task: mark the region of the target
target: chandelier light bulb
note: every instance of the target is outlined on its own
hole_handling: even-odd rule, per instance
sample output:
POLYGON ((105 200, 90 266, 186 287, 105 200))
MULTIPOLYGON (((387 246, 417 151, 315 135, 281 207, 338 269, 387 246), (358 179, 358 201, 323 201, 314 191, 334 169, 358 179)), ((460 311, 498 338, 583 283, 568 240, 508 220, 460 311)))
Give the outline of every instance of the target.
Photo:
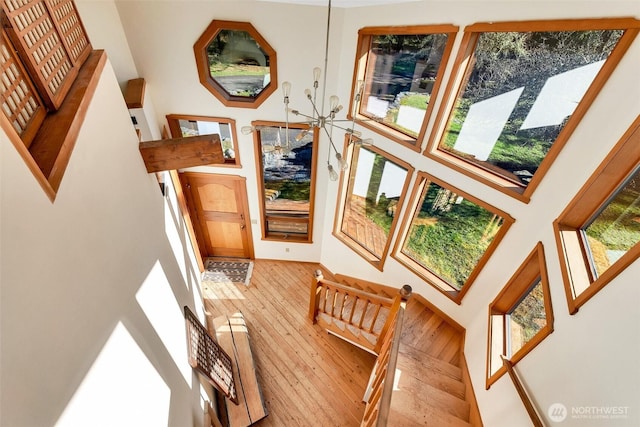
POLYGON ((315 67, 313 70, 313 75, 314 85, 317 85, 321 75, 321 70, 319 67, 315 67))
POLYGON ((339 176, 338 177, 338 173, 335 170, 331 164, 328 164, 329 177, 331 181, 337 181, 339 176))
POLYGON ((291 89, 291 83, 287 81, 286 81, 282 83, 282 89, 284 97, 287 98, 289 97, 291 89))
POLYGON ((338 165, 339 168, 344 171, 348 169, 349 166, 347 162, 345 161, 340 153, 336 153, 335 157, 337 161, 338 165))
POLYGON ((300 142, 309 132, 309 130, 305 129, 298 133, 295 138, 297 142, 300 142))
POLYGON ((306 88, 304 91, 305 96, 306 95, 308 99, 311 99, 312 98, 312 94, 310 89, 306 88))
POLYGON ((332 95, 329 99, 330 110, 333 111, 339 106, 339 99, 336 95, 332 95))
POLYGON ((252 126, 245 126, 241 127, 241 133, 245 135, 249 135, 254 131, 254 127, 252 126))

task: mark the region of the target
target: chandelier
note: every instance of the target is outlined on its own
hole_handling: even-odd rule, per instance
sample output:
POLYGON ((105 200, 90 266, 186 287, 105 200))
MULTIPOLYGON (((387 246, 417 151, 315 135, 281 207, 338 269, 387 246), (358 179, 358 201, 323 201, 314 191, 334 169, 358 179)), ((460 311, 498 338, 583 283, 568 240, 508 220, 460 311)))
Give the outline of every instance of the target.
MULTIPOLYGON (((347 170, 349 166, 344 156, 337 148, 333 138, 334 128, 341 129, 348 138, 347 146, 353 143, 365 145, 370 145, 373 141, 369 139, 361 139, 361 132, 355 130, 355 118, 361 101, 364 85, 362 81, 357 82, 354 94, 353 111, 351 111, 351 119, 336 119, 337 114, 344 108, 339 102, 339 98, 335 95, 329 97, 328 113, 324 114, 329 42, 331 19, 331 0, 328 0, 327 20, 324 62, 324 74, 319 67, 313 68, 313 91, 308 88, 303 91, 311 106, 311 112, 306 114, 289 107, 289 98, 292 86, 290 82, 284 81, 282 85, 285 114, 285 147, 290 147, 289 124, 290 126, 289 113, 306 119, 298 123, 309 125, 309 130, 302 130, 295 138, 298 142, 311 130, 326 134, 329 142, 329 148, 327 158, 327 167, 330 179, 335 182, 339 176, 337 170, 347 170), (321 103, 318 104, 317 96, 321 74, 323 74, 322 96, 321 103), (332 163, 332 156, 335 160, 336 168, 332 163), (346 122, 346 126, 340 125, 346 122)), ((246 126, 241 128, 242 134, 249 134, 257 129, 252 126, 246 126)))

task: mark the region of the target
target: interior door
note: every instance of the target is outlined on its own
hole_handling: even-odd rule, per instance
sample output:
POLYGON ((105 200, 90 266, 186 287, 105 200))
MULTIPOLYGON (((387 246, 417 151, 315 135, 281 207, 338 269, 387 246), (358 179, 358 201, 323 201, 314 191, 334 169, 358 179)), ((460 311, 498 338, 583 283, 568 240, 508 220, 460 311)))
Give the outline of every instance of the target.
POLYGON ((246 190, 246 178, 238 176, 188 172, 180 174, 180 178, 192 218, 194 230, 203 256, 214 257, 229 257, 250 258, 254 257, 251 229, 247 226, 248 214, 248 202, 246 190))

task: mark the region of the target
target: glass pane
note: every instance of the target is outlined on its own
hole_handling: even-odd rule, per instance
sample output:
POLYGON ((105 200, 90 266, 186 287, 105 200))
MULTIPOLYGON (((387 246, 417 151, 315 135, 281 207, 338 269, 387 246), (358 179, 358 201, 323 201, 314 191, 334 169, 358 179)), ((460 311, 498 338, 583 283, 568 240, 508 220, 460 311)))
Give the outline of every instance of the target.
POLYGON ((542 284, 540 278, 538 278, 527 294, 512 310, 509 317, 509 342, 510 353, 506 356, 510 357, 514 354, 536 335, 546 324, 546 316, 542 284))
POLYGON ((183 138, 184 137, 214 134, 218 134, 220 136, 224 157, 225 159, 234 160, 235 158, 234 144, 232 139, 231 128, 228 123, 221 123, 213 121, 199 121, 179 119, 178 121, 183 138))
POLYGON ((348 192, 345 202, 341 231, 354 240, 367 250, 380 259, 384 253, 392 224, 395 217, 397 205, 402 193, 408 170, 397 165, 382 155, 363 147, 356 147, 354 153, 349 177, 348 192))
POLYGON ((371 49, 365 79, 365 91, 360 113, 367 116, 382 118, 385 124, 410 136, 417 137, 421 128, 447 40, 447 34, 428 34, 426 35, 379 35, 372 37, 371 49))
POLYGON ((504 325, 505 317, 502 313, 498 315, 491 315, 490 318, 491 325, 490 326, 490 375, 494 374, 497 370, 503 366, 501 355, 503 355, 504 343, 505 336, 504 335, 504 325))
POLYGON ((640 170, 639 168, 615 194, 606 205, 584 229, 586 235, 593 268, 597 276, 601 275, 615 262, 640 241, 640 170))
POLYGON ((207 47, 207 53, 211 77, 230 95, 251 98, 255 98, 270 83, 270 69, 269 56, 247 31, 233 30, 220 30, 212 41, 207 47))
POLYGON ((425 268, 438 276, 454 288, 460 290, 495 237, 503 223, 503 218, 453 192, 434 183, 427 183, 423 192, 420 205, 413 219, 402 249, 403 253, 425 268))
POLYGON ((472 163, 488 169, 522 186, 526 187, 609 55, 622 35, 622 30, 599 30, 595 31, 534 32, 498 32, 481 34, 476 47, 474 64, 467 74, 466 86, 458 99, 446 133, 439 147, 459 156, 472 163))
POLYGON ((265 202, 265 211, 267 216, 277 216, 281 218, 268 220, 267 227, 270 231, 286 231, 300 233, 307 233, 307 224, 300 219, 309 219, 313 150, 313 132, 303 132, 299 129, 289 129, 289 137, 286 136, 286 129, 271 127, 267 127, 260 130, 260 137, 263 167, 263 175, 265 202), (292 218, 292 222, 282 220, 282 216, 292 218))

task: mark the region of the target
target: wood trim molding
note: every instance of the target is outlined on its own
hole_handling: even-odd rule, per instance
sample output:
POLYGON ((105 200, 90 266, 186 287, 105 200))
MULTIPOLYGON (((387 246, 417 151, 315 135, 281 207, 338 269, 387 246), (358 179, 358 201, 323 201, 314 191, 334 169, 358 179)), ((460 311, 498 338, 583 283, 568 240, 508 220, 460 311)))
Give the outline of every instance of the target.
POLYGON ((577 127, 601 89, 640 31, 640 20, 632 18, 607 18, 603 19, 534 21, 491 23, 479 23, 466 27, 460 48, 436 118, 423 155, 524 203, 528 203, 535 190, 577 127), (612 30, 621 29, 624 33, 591 83, 569 119, 555 140, 526 187, 490 169, 489 165, 484 166, 475 161, 457 156, 439 148, 454 110, 455 103, 460 95, 473 63, 473 57, 478 38, 483 32, 526 31, 612 30))
POLYGON ((383 150, 376 146, 364 147, 365 149, 385 158, 392 163, 406 170, 406 177, 402 186, 397 204, 396 212, 393 218, 381 256, 379 256, 368 249, 354 237, 342 231, 342 224, 345 212, 345 206, 350 191, 349 186, 351 175, 356 169, 353 164, 354 158, 357 154, 355 151, 357 147, 348 136, 345 136, 345 140, 343 152, 345 156, 345 160, 350 166, 348 170, 351 173, 341 173, 338 189, 338 202, 337 200, 332 235, 347 246, 378 270, 382 271, 391 247, 392 240, 394 237, 398 228, 400 212, 406 203, 406 195, 415 170, 411 164, 383 150))
POLYGON ((594 277, 581 235, 581 230, 595 212, 605 205, 612 194, 621 186, 624 181, 640 164, 640 116, 638 116, 589 179, 554 222, 553 226, 568 306, 570 314, 575 314, 579 308, 603 288, 630 264, 640 257, 640 244, 637 243, 598 277, 594 277))
POLYGON ((493 253, 497 248, 499 243, 504 237, 515 220, 507 213, 425 172, 419 171, 410 197, 408 201, 408 205, 404 212, 400 230, 392 253, 392 257, 456 303, 461 304, 463 298, 493 253), (402 252, 402 247, 407 237, 409 230, 417 209, 419 210, 423 192, 430 182, 449 190, 501 217, 503 222, 491 243, 483 254, 465 282, 462 289, 458 290, 436 274, 425 268, 417 262, 402 252))
POLYGON ((79 73, 63 103, 58 110, 47 115, 28 149, 3 114, 0 115, 0 123, 3 129, 51 201, 54 201, 74 147, 106 62, 106 53, 102 50, 93 50, 80 69, 79 73))

